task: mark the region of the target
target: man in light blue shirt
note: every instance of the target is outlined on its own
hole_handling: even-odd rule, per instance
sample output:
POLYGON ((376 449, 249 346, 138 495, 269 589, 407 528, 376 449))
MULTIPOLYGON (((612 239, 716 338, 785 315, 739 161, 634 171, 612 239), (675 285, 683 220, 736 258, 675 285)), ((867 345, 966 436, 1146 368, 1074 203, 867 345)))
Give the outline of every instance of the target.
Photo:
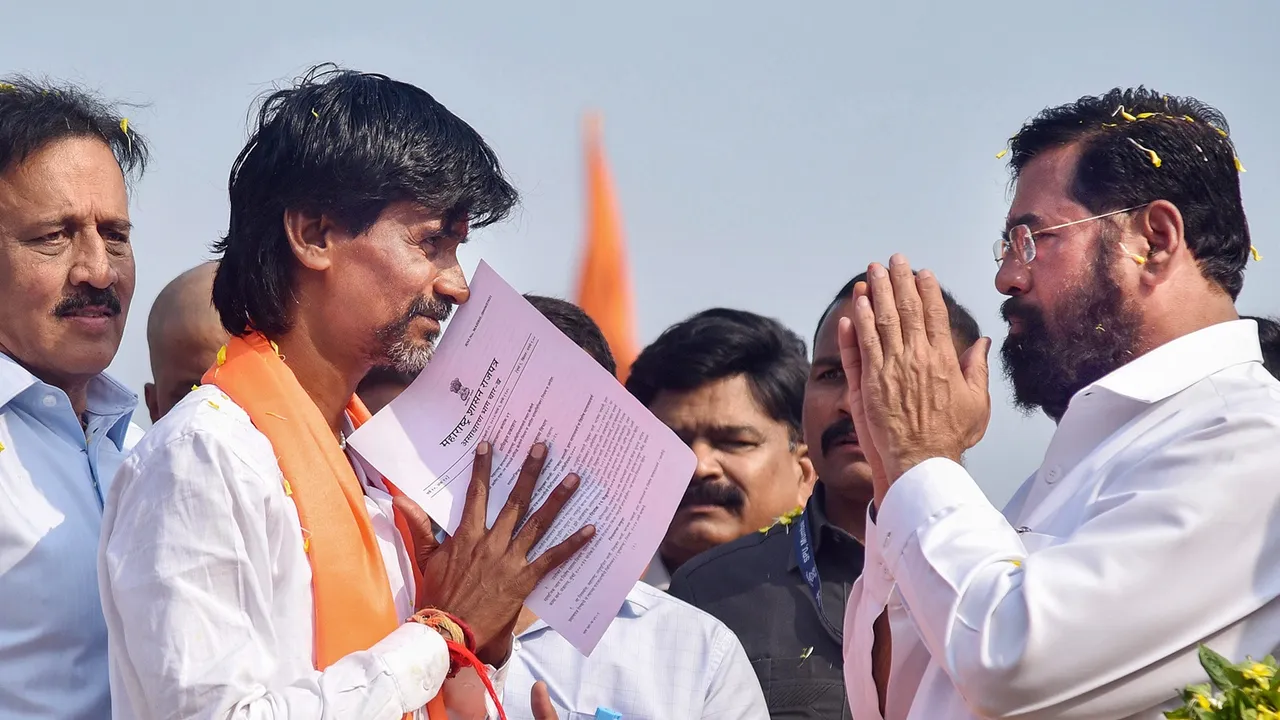
POLYGON ((23 78, 0 79, 0 327, 0 717, 11 720, 108 718, 110 714, 106 629, 100 606, 96 569, 102 506, 108 484, 139 431, 129 423, 138 397, 104 374, 119 346, 135 282, 125 175, 141 174, 147 157, 145 141, 106 105, 77 88, 44 85, 23 78))

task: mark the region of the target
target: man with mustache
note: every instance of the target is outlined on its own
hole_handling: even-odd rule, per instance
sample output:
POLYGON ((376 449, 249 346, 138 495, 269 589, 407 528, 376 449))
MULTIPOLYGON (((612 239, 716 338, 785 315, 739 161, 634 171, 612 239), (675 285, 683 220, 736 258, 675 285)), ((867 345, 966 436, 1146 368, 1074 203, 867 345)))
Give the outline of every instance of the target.
POLYGON ((667 329, 637 357, 626 383, 627 389, 689 445, 699 460, 695 473, 644 580, 650 584, 666 590, 671 574, 695 555, 755 531, 808 501, 816 476, 802 437, 801 420, 805 379, 808 369, 804 340, 776 321, 750 312, 719 308, 704 311, 667 329))
MULTIPOLYGON (((715 548, 689 561, 673 576, 670 593, 712 614, 731 628, 741 639, 765 691, 773 720, 816 717, 837 720, 850 717, 843 680, 842 633, 846 596, 862 569, 866 508, 872 497, 871 470, 859 446, 849 409, 847 387, 837 344, 837 321, 851 312, 851 289, 866 278, 864 273, 846 283, 822 313, 814 335, 813 358, 804 393, 803 431, 819 479, 802 517, 715 548), (812 550, 808 560, 797 540, 812 550)), ((979 339, 978 325, 968 311, 944 292, 955 348, 960 354, 979 339)))
POLYGON ((1040 112, 1012 138, 1009 153, 1016 190, 995 255, 1009 334, 1000 351, 1019 406, 1042 409, 1058 423, 1042 464, 1000 513, 957 461, 984 434, 990 413, 985 340, 963 355, 950 344, 938 280, 927 270, 915 277, 901 254, 869 268, 869 282, 855 286, 852 319, 842 321, 840 341, 854 423, 873 469, 874 502, 868 513, 866 570, 850 594, 844 669, 856 718, 1155 718, 1180 702, 1179 689, 1208 680, 1196 656, 1201 643, 1233 659, 1260 658, 1280 649, 1280 482, 1280 383, 1263 368, 1257 323, 1239 319, 1235 307, 1251 248, 1235 153, 1223 116, 1202 102, 1141 89, 1113 91, 1040 112))
MULTIPOLYGON (((535 445, 492 528, 485 521, 492 449, 484 442, 477 449, 462 521, 454 536, 438 542, 424 513, 345 445, 347 437, 369 414, 352 392, 371 367, 388 363, 405 372, 421 370, 451 306, 469 298, 456 253, 471 228, 502 220, 517 200, 492 151, 477 132, 419 88, 383 76, 321 67, 264 100, 251 138, 233 166, 230 182, 230 225, 213 282, 212 301, 230 338, 196 388, 157 423, 121 467, 106 504, 98 568, 108 628, 115 718, 310 718, 497 717, 500 691, 519 610, 536 582, 586 544, 593 530, 586 527, 531 562, 526 556, 577 486, 572 474, 525 520, 546 448, 535 445)), ((553 718, 544 689, 533 698, 537 718, 553 718)))
POLYGON ((96 719, 110 715, 106 628, 99 603, 96 562, 103 501, 117 467, 140 433, 130 422, 138 397, 104 373, 119 347, 135 282, 127 177, 140 177, 147 159, 147 143, 108 105, 78 88, 34 82, 23 77, 0 81, 0 366, 0 612, 0 717, 30 720, 45 718, 96 719))
POLYGON ((212 304, 212 285, 217 263, 208 262, 184 272, 164 287, 154 301, 148 317, 147 338, 153 381, 144 385, 144 396, 153 424, 168 412, 200 382, 202 375, 215 362, 218 350, 227 342, 228 337, 212 304))

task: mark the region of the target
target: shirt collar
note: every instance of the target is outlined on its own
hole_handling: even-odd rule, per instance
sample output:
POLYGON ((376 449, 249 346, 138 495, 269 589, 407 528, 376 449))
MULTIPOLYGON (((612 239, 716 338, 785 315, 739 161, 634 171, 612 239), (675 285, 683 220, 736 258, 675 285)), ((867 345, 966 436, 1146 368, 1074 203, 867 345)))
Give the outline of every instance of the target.
POLYGON ((1088 395, 1092 389, 1099 389, 1146 404, 1159 402, 1228 367, 1249 362, 1262 362, 1262 357, 1256 321, 1251 320, 1235 320, 1212 325, 1172 340, 1146 353, 1081 390, 1078 395, 1088 395))
MULTIPOLYGON (((137 405, 137 395, 104 372, 91 379, 87 387, 87 400, 86 413, 106 417, 120 416, 119 428, 113 427, 110 433, 118 443, 123 441, 123 434, 127 429, 128 421, 137 405)), ((7 355, 0 353, 0 408, 6 405, 35 385, 46 385, 19 363, 7 355)))
MULTIPOLYGON (((652 608, 656 600, 640 592, 633 586, 627 595, 616 617, 637 618, 643 615, 652 608)), ((527 628, 516 637, 524 639, 543 631, 551 628, 540 616, 527 628)))

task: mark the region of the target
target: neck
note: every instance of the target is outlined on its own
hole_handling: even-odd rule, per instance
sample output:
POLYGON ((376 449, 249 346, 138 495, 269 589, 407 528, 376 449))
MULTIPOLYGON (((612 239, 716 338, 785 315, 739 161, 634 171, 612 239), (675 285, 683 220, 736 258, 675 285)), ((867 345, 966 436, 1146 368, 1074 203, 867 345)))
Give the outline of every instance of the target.
POLYGON ((87 408, 87 387, 93 376, 84 377, 78 376, 67 377, 43 371, 28 365, 3 348, 0 348, 1 352, 45 384, 61 389, 68 397, 77 418, 83 418, 87 408))
POLYGON ((824 486, 823 509, 829 522, 850 534, 861 543, 865 543, 866 527, 865 528, 867 508, 871 498, 864 492, 858 493, 841 492, 829 486, 824 486))
POLYGON ((304 328, 296 327, 275 340, 285 363, 294 374, 299 383, 320 411, 336 438, 343 427, 346 409, 358 383, 368 368, 348 358, 335 358, 321 351, 304 328))

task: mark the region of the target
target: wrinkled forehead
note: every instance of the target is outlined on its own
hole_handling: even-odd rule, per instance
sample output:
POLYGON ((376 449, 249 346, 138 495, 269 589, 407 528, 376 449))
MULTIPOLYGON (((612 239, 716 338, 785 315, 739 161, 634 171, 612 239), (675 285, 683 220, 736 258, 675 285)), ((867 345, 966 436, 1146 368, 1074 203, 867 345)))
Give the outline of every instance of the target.
POLYGON ((1014 195, 1006 219, 1006 229, 1018 225, 1029 225, 1033 229, 1078 218, 1083 207, 1073 196, 1072 189, 1077 164, 1081 151, 1079 145, 1073 144, 1041 152, 1024 165, 1014 185, 1014 195))

